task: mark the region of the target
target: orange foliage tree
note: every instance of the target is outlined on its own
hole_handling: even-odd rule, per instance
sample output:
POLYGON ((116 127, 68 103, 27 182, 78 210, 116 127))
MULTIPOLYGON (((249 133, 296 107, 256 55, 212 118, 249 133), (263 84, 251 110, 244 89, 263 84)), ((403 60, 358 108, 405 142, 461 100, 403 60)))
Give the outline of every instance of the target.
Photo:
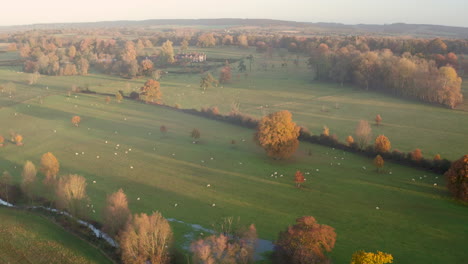
POLYGON ((322 135, 328 137, 330 134, 329 128, 327 126, 323 126, 322 135))
POLYGON ((376 139, 375 141, 374 148, 376 151, 381 153, 388 152, 391 148, 391 144, 389 140, 386 136, 382 135, 379 135, 376 139))
POLYGON ((420 161, 422 158, 422 153, 420 149, 415 149, 414 151, 410 153, 411 159, 414 161, 420 161))
POLYGON ((4 145, 4 137, 0 135, 0 147, 3 147, 4 145))
POLYGON ((226 62, 226 66, 224 66, 221 70, 220 76, 219 78, 219 82, 222 83, 226 83, 230 81, 232 77, 231 70, 231 68, 228 62, 226 62))
POLYGON ((275 262, 280 263, 301 264, 305 263, 309 264, 328 263, 329 259, 326 254, 331 251, 334 247, 336 239, 336 234, 333 228, 327 225, 318 224, 315 218, 311 216, 304 216, 296 220, 296 225, 288 227, 287 230, 279 233, 279 237, 275 244, 275 262))
POLYGON ((433 159, 435 161, 440 161, 441 159, 441 155, 440 154, 436 154, 433 159))
POLYGON ((81 122, 81 118, 78 116, 73 116, 71 120, 72 124, 77 127, 78 127, 80 122, 81 122))
POLYGON ((451 167, 449 169, 444 175, 448 181, 447 186, 449 190, 456 198, 466 202, 468 199, 468 155, 465 155, 458 160, 452 163, 451 167))
POLYGON ((56 177, 59 171, 60 167, 60 165, 57 159, 51 152, 46 152, 48 153, 43 154, 40 161, 41 165, 41 170, 44 174, 45 175, 44 184, 48 184, 55 183, 56 177))
POLYGON ((374 160, 374 164, 376 167, 378 172, 379 171, 384 167, 384 162, 383 158, 379 155, 377 155, 374 160))
POLYGON ((114 237, 124 228, 128 220, 131 216, 131 213, 128 207, 128 203, 127 198, 125 194, 121 188, 118 191, 112 194, 107 197, 107 204, 104 210, 103 216, 104 222, 104 231, 114 237))
POLYGON ((255 137, 258 144, 263 147, 269 156, 278 159, 285 159, 290 157, 296 150, 299 144, 298 138, 300 129, 292 120, 292 115, 288 110, 283 110, 263 117, 259 123, 255 137))
POLYGON ((160 90, 160 83, 154 79, 150 79, 145 82, 144 86, 140 88, 140 94, 145 96, 145 100, 147 103, 157 101, 161 99, 162 94, 160 90))
POLYGON ((377 114, 375 118, 375 121, 377 126, 381 124, 382 119, 380 115, 381 114, 377 114))
POLYGON ((143 213, 139 215, 134 215, 130 221, 128 221, 124 229, 119 237, 119 241, 122 254, 122 260, 124 264, 131 264, 152 263, 165 264, 169 263, 169 252, 168 248, 172 240, 172 232, 168 222, 159 212, 155 212, 149 216, 143 213))
POLYGON ((302 172, 298 170, 299 171, 296 171, 295 175, 295 179, 296 187, 299 188, 300 188, 301 185, 305 180, 304 176, 302 172))
POLYGON ((19 134, 15 134, 14 137, 14 142, 15 142, 17 146, 22 146, 23 144, 23 136, 19 134))
POLYGON ((346 141, 348 145, 349 146, 350 146, 354 143, 354 139, 350 134, 346 139, 346 141))
POLYGON ((370 252, 366 252, 362 250, 356 252, 352 255, 351 264, 382 264, 393 263, 393 256, 390 254, 379 251, 377 251, 377 253, 370 252))

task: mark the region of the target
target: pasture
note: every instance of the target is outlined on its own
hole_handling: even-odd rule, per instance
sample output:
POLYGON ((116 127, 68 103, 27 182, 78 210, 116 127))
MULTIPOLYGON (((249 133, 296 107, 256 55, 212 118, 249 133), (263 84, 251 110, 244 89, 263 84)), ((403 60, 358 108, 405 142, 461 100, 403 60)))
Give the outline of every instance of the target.
POLYGON ((48 220, 34 213, 5 208, 0 205, 0 263, 74 263, 78 264, 85 263, 89 264, 96 263, 113 263, 97 250, 84 241, 62 229, 48 220))
MULTIPOLYGON (((369 251, 379 250, 392 253, 397 263, 463 263, 468 256, 465 250, 468 235, 468 212, 465 205, 453 201, 448 193, 442 176, 390 163, 386 164, 383 174, 375 172, 370 159, 321 146, 302 143, 299 150, 290 161, 272 161, 252 142, 253 130, 225 124, 164 108, 131 101, 105 103, 103 96, 79 94, 65 95, 72 84, 88 84, 91 90, 114 91, 126 87, 126 80, 95 74, 83 77, 42 77, 36 86, 24 85, 25 74, 2 68, 0 75, 2 79, 16 83, 17 95, 12 98, 2 94, 0 134, 5 136, 12 130, 24 135, 24 146, 18 147, 10 143, 0 149, 0 168, 9 171, 19 183, 22 165, 28 159, 38 165, 41 154, 50 151, 60 160, 61 174, 78 173, 87 179, 89 196, 95 211, 89 211, 90 217, 98 221, 107 195, 122 187, 128 196, 130 209, 135 213, 161 211, 164 216, 208 228, 225 217, 239 217, 244 224, 254 223, 261 238, 272 240, 298 217, 311 214, 321 223, 335 227, 337 235, 337 243, 331 255, 334 263, 347 263, 354 251, 362 249, 369 251), (304 171, 307 181, 302 189, 295 188, 293 181, 295 170, 304 171), (194 127, 201 131, 200 143, 194 144, 189 133, 194 127), (73 115, 81 115, 82 121, 79 127, 73 127, 70 120, 73 115), (169 128, 166 135, 158 130, 162 124, 169 128), (40 104, 37 95, 47 95, 40 104)), ((340 139, 348 132, 344 127, 353 126, 359 120, 349 113, 368 109, 366 117, 373 118, 376 108, 370 102, 404 114, 397 123, 408 122, 406 126, 418 131, 429 131, 427 148, 434 146, 435 128, 418 128, 401 108, 405 106, 422 116, 428 108, 441 118, 446 114, 448 121, 462 130, 467 128, 455 117, 466 118, 466 113, 386 97, 376 94, 368 95, 365 106, 356 101, 365 93, 323 84, 311 84, 305 80, 289 80, 297 84, 288 86, 288 93, 282 92, 285 74, 278 71, 275 75, 268 72, 255 74, 265 74, 260 86, 251 78, 203 93, 197 86, 199 76, 167 76, 162 82, 166 103, 180 103, 184 108, 205 106, 209 102, 217 101, 224 113, 231 98, 240 98, 242 111, 256 113, 255 106, 267 102, 273 110, 290 108, 289 104, 273 107, 274 102, 298 101, 300 105, 309 106, 310 112, 293 111, 293 118, 301 124, 313 116, 309 126, 314 132, 326 121, 333 134, 343 129, 340 139), (331 106, 339 97, 341 108, 320 114, 315 108, 328 101, 331 106), (306 84, 315 88, 306 92, 306 84), (252 87, 239 88, 250 82, 252 87)), ((397 147, 400 138, 415 138, 416 131, 409 131, 403 135, 399 126, 391 123, 391 114, 380 111, 385 123, 381 128, 397 147), (396 136, 386 133, 396 129, 396 136)), ((187 240, 202 235, 184 226, 172 223, 178 245, 188 244, 187 240)), ((452 150, 445 141, 444 149, 458 155, 455 145, 463 149, 464 140, 453 140, 452 150)), ((141 84, 144 80, 130 81, 130 88, 141 84)), ((294 76, 304 76, 305 72, 298 71, 294 76)), ((459 139, 464 136, 445 132, 459 139)))

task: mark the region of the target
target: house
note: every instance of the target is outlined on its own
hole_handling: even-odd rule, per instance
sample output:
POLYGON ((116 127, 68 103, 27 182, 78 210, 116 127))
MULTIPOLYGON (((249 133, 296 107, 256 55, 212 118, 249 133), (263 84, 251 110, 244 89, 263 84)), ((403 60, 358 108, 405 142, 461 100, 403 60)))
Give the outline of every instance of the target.
POLYGON ((194 63, 202 62, 206 61, 206 54, 204 53, 198 53, 194 52, 192 53, 184 53, 178 54, 174 56, 176 62, 184 62, 182 61, 189 62, 196 62, 194 63))

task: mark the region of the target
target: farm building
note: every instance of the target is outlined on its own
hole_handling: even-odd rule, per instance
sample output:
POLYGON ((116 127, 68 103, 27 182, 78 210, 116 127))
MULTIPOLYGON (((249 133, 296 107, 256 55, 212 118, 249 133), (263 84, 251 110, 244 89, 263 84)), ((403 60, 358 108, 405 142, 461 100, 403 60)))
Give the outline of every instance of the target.
POLYGON ((177 62, 183 61, 196 62, 202 62, 206 61, 206 54, 204 53, 185 53, 181 54, 174 55, 176 63, 177 62))

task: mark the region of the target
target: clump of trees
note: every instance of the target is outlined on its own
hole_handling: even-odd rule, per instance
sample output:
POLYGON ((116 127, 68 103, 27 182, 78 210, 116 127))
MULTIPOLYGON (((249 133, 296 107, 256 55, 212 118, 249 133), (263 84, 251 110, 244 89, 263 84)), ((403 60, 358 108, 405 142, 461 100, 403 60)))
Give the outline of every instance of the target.
POLYGON ((135 214, 127 223, 124 229, 119 236, 120 249, 121 247, 122 261, 126 264, 132 264, 151 263, 166 264, 170 262, 169 247, 171 244, 173 235, 168 221, 158 212, 153 212, 149 217, 146 213, 139 214, 135 214))
POLYGON ((221 263, 254 263, 254 255, 257 238, 257 234, 255 226, 253 224, 246 228, 241 228, 232 232, 222 233, 209 236, 203 239, 199 239, 191 244, 190 248, 193 253, 193 263, 196 264, 221 263))
POLYGON ((279 264, 281 263, 302 264, 329 263, 329 258, 327 255, 334 247, 336 240, 336 234, 333 228, 327 225, 318 224, 315 218, 311 216, 303 216, 305 217, 298 218, 295 225, 288 227, 287 231, 280 232, 278 240, 275 243, 274 254, 275 258, 274 261, 279 264))
POLYGON ((445 177, 447 180, 447 186, 449 190, 454 196, 456 198, 463 201, 468 202, 468 155, 464 155, 464 156, 457 160, 458 161, 453 162, 449 170, 445 173, 445 177))
POLYGON ((160 83, 154 79, 150 79, 145 82, 145 84, 140 89, 140 95, 144 95, 146 103, 153 102, 157 102, 161 99, 162 95, 162 94, 160 90, 160 83))
POLYGON ((298 138, 300 129, 292 120, 292 115, 288 110, 283 110, 264 117, 259 122, 255 136, 257 142, 267 153, 267 155, 276 159, 287 159, 295 152, 299 144, 298 138))

